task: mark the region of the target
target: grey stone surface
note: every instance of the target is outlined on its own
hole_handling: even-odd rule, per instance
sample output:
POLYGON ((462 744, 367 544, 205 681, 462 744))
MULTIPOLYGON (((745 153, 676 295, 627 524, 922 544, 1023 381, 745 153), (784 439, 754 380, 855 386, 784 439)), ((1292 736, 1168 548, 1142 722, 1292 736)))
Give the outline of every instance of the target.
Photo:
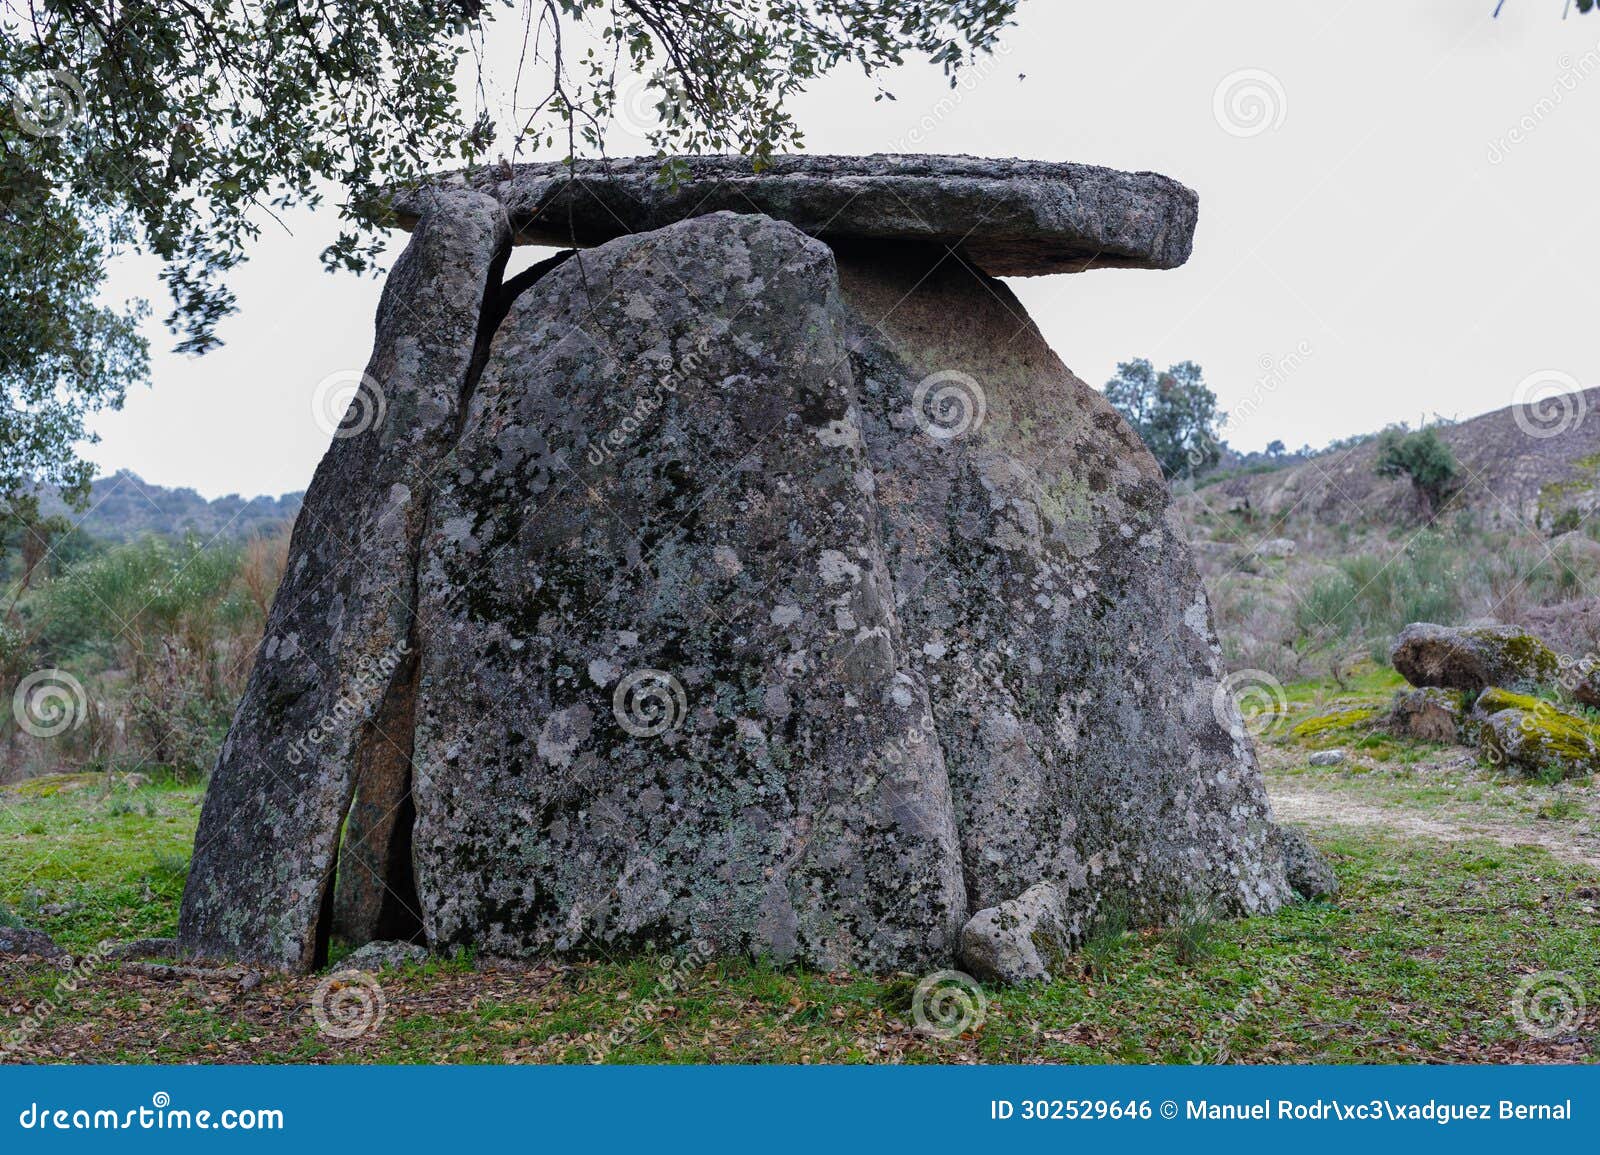
POLYGON ((367 942, 344 958, 338 965, 339 970, 350 969, 372 971, 396 968, 408 964, 419 964, 427 961, 430 955, 426 947, 415 943, 389 940, 367 942))
MULTIPOLYGON (((716 211, 764 214, 790 223, 840 249, 854 245, 909 241, 956 246, 965 258, 991 276, 1021 276, 1080 271, 1087 268, 1173 268, 1188 260, 1198 212, 1196 194, 1177 182, 1153 172, 1128 173, 1089 165, 961 156, 854 156, 796 155, 774 158, 769 168, 757 174, 747 157, 683 157, 680 182, 669 186, 659 180, 663 162, 649 158, 580 162, 572 172, 560 162, 512 165, 510 180, 497 168, 477 168, 438 179, 448 185, 470 187, 502 201, 523 242, 559 245, 590 245, 716 211)), ((392 203, 400 224, 418 217, 417 193, 402 193, 392 203)))
POLYGON ((1346 761, 1346 752, 1342 749, 1332 749, 1315 752, 1308 759, 1309 764, 1316 767, 1330 767, 1340 765, 1346 761))
POLYGON ((1398 735, 1454 744, 1462 739, 1462 725, 1465 719, 1459 693, 1434 687, 1398 691, 1386 723, 1389 729, 1398 735))
POLYGON ((1114 411, 1058 361, 1011 292, 936 246, 836 250, 769 216, 714 213, 612 241, 497 290, 507 227, 491 199, 441 190, 384 294, 373 375, 389 387, 380 436, 335 441, 297 525, 286 582, 208 798, 180 924, 182 947, 300 970, 319 964, 326 939, 402 938, 385 906, 410 909, 431 948, 471 944, 497 956, 658 948, 760 954, 826 968, 933 969, 952 960, 971 911, 1000 906, 1043 881, 1084 904, 1114 889, 1152 923, 1202 894, 1234 914, 1271 910, 1290 897, 1283 852, 1245 727, 1225 692, 1207 603, 1154 461, 1114 411))
POLYGON ((70 957, 69 953, 57 944, 45 932, 27 928, 0 927, 0 956, 11 956, 30 957, 56 961, 70 957))
POLYGON ((969 903, 974 910, 997 905, 1040 881, 1127 891, 1142 905, 1135 915, 1155 922, 1196 893, 1214 894, 1233 911, 1272 910, 1287 894, 1254 748, 1230 697, 1219 691, 1221 661, 1205 594, 1154 459, 1105 399, 1066 369, 1007 286, 925 253, 905 252, 896 257, 839 258, 841 286, 852 315, 857 404, 907 662, 930 688, 935 724, 954 794, 969 903))
POLYGON ((960 961, 974 977, 987 982, 1013 985, 1037 981, 1050 981, 1066 972, 1068 954, 1083 936, 1084 911, 1074 910, 1060 888, 1043 881, 1007 902, 978 911, 963 927, 960 943, 960 961))
POLYGON ((1283 825, 1280 830, 1288 881, 1293 890, 1303 898, 1313 900, 1330 897, 1340 889, 1337 877, 1330 865, 1297 828, 1283 825))
POLYGON ((1501 625, 1449 627, 1426 623, 1413 623, 1404 628, 1390 652, 1393 667, 1414 686, 1477 690, 1493 686, 1508 688, 1528 688, 1552 682, 1559 673, 1559 659, 1540 639, 1517 627, 1501 625))
POLYGON ((946 770, 938 742, 907 740, 931 711, 924 682, 908 664, 881 544, 832 253, 791 226, 761 216, 717 214, 609 243, 553 272, 518 299, 496 337, 450 470, 436 493, 422 573, 414 856, 429 942, 473 944, 496 955, 709 943, 717 950, 834 966, 919 967, 950 956, 967 911, 946 770), (643 398, 653 406, 641 428, 630 425, 643 398))
POLYGON ((341 825, 350 815, 341 880, 354 890, 344 905, 370 938, 386 917, 406 921, 406 911, 379 911, 383 900, 404 906, 407 882, 372 888, 371 879, 410 869, 390 857, 406 793, 409 725, 392 715, 410 677, 416 550, 434 472, 455 436, 486 296, 509 250, 509 232, 499 206, 487 197, 458 193, 434 198, 387 282, 378 310, 376 347, 365 372, 374 385, 363 388, 311 483, 291 541, 289 559, 251 675, 208 789, 180 914, 178 943, 189 954, 235 956, 298 971, 314 967, 325 949, 341 825))

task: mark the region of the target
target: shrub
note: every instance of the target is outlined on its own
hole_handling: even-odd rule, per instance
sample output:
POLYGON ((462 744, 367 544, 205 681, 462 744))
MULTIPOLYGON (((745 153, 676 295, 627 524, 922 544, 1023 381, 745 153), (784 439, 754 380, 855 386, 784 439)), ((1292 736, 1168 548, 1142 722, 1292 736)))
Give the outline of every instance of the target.
POLYGON ((1444 501, 1459 483, 1461 471, 1450 449, 1432 428, 1407 433, 1403 428, 1390 428, 1379 435, 1375 468, 1379 476, 1389 478, 1406 476, 1426 502, 1430 517, 1438 511, 1444 501))
POLYGON ((21 759, 41 761, 38 770, 57 765, 104 766, 126 756, 151 769, 164 768, 183 781, 207 772, 238 700, 282 567, 285 539, 282 535, 241 545, 203 545, 193 540, 177 543, 153 537, 107 549, 79 560, 54 580, 31 593, 17 638, 0 638, 0 658, 9 682, 27 671, 52 666, 70 670, 87 689, 85 721, 34 754, 19 747, 21 759))
POLYGON ((1553 536, 1559 535, 1579 529, 1585 519, 1583 511, 1576 507, 1570 507, 1563 510, 1553 518, 1550 531, 1553 536))
POLYGON ((1296 606, 1296 625, 1301 635, 1321 641, 1350 637, 1355 631, 1358 624, 1356 606, 1359 589, 1347 573, 1339 570, 1316 578, 1296 606))
POLYGON ((1417 535, 1398 556, 1388 557, 1363 553, 1337 561, 1334 571, 1314 580, 1297 604, 1296 625, 1301 634, 1322 645, 1348 639, 1370 644, 1376 657, 1385 658, 1389 642, 1404 625, 1418 620, 1452 625, 1463 615, 1463 561, 1461 551, 1436 532, 1427 531, 1417 535))

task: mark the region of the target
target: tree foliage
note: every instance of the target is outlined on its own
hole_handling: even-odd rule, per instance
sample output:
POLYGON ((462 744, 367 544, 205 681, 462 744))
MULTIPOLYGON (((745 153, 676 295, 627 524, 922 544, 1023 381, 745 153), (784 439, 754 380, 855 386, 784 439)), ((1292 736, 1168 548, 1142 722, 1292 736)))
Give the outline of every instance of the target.
MULTIPOLYGON (((1580 13, 1586 14, 1595 9, 1599 0, 1566 0, 1563 16, 1570 14, 1571 9, 1575 6, 1580 13)), ((1497 19, 1505 5, 1505 0, 1497 0, 1496 6, 1493 14, 1497 19)))
POLYGON ((1223 447, 1215 429, 1225 416, 1217 410, 1215 394, 1204 383, 1201 367, 1192 361, 1178 363, 1158 374, 1146 358, 1118 364, 1116 374, 1105 386, 1106 399, 1127 419, 1155 457, 1166 477, 1193 476, 1217 464, 1223 447))
POLYGON ((98 300, 109 238, 93 221, 80 221, 74 209, 28 166, 0 129, 0 207, 0 506, 20 500, 24 483, 47 483, 58 487, 71 501, 83 498, 91 472, 72 452, 73 444, 85 438, 84 417, 97 408, 119 405, 128 386, 142 379, 147 369, 147 346, 138 329, 142 308, 109 309, 98 300))
POLYGON ((158 256, 173 303, 166 320, 183 352, 203 352, 217 345, 217 324, 234 306, 226 279, 267 221, 288 208, 338 200, 342 230, 322 256, 330 268, 368 270, 383 242, 363 212, 381 188, 440 167, 553 150, 559 156, 598 154, 624 76, 645 75, 661 121, 650 142, 661 152, 735 151, 759 161, 802 141, 785 103, 811 80, 842 64, 875 74, 920 53, 952 76, 963 61, 994 46, 1017 0, 947 0, 909 5, 889 0, 146 0, 0 0, 0 358, 0 501, 41 480, 78 490, 87 475, 70 451, 88 411, 120 404, 127 387, 145 377, 147 350, 139 335, 140 306, 109 310, 97 299, 107 257, 132 246, 158 256), (490 37, 515 37, 519 65, 511 101, 518 122, 498 125, 490 114, 481 62, 490 37))
POLYGON ((1438 435, 1433 427, 1411 432, 1399 427, 1387 429, 1378 437, 1375 472, 1385 478, 1408 477, 1416 490, 1425 500, 1430 515, 1434 514, 1458 485, 1461 471, 1450 448, 1438 435))

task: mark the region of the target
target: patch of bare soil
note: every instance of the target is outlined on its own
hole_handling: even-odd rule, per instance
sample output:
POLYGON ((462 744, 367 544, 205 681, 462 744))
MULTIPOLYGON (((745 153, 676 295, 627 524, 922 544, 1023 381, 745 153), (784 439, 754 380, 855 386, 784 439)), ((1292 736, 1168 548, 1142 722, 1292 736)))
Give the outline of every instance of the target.
POLYGON ((1316 826, 1334 825, 1383 828, 1405 835, 1454 842, 1487 839, 1508 847, 1536 846, 1560 860, 1600 871, 1600 840, 1589 823, 1555 820, 1525 825, 1473 811, 1468 804, 1437 808, 1388 802, 1380 805, 1345 790, 1321 790, 1298 782, 1268 777, 1268 790, 1279 820, 1316 826))

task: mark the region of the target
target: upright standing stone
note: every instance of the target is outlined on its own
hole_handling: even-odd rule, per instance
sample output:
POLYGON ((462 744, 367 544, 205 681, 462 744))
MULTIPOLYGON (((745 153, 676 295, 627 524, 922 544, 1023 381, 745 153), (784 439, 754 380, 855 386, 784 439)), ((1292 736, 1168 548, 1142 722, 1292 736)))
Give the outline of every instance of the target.
POLYGON ((192 954, 237 956, 288 969, 308 969, 321 959, 330 927, 336 862, 353 896, 344 903, 349 926, 363 940, 394 925, 420 925, 407 854, 396 855, 409 833, 410 718, 416 559, 430 485, 457 432, 459 402, 468 380, 487 293, 496 288, 511 239, 506 217, 497 202, 478 194, 454 191, 428 196, 411 242, 392 270, 378 309, 376 346, 348 412, 314 478, 295 526, 288 562, 251 675, 208 789, 180 917, 179 943, 192 954), (340 832, 348 813, 351 819, 340 861, 340 832))

